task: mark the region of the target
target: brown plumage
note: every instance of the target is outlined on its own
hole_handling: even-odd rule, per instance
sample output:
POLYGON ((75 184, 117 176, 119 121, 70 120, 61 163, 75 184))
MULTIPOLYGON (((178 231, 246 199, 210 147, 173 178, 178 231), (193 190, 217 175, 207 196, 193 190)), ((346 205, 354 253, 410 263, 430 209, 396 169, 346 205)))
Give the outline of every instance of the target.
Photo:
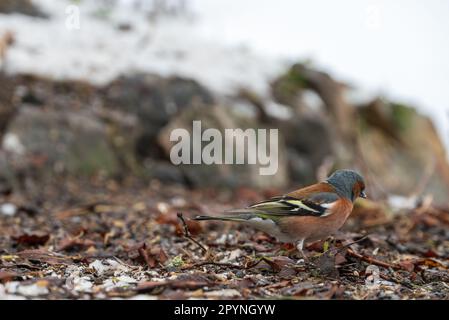
POLYGON ((245 209, 230 210, 227 215, 217 217, 205 216, 198 216, 194 220, 219 220, 241 222, 273 235, 283 242, 296 242, 298 251, 304 256, 302 251, 304 242, 317 240, 325 238, 334 233, 343 226, 353 209, 353 202, 359 197, 366 197, 364 180, 357 172, 350 170, 338 170, 325 181, 289 193, 285 195, 255 204, 245 209))

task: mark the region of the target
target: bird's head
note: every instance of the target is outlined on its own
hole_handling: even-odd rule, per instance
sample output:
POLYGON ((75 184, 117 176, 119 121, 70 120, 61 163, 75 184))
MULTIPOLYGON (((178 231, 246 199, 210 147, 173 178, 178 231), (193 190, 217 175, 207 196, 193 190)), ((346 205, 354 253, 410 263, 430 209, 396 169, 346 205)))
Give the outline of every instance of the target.
POLYGON ((354 202, 358 197, 365 198, 367 197, 365 193, 365 185, 363 177, 355 171, 351 170, 338 170, 331 175, 326 181, 334 187, 336 191, 339 195, 348 199, 354 202))

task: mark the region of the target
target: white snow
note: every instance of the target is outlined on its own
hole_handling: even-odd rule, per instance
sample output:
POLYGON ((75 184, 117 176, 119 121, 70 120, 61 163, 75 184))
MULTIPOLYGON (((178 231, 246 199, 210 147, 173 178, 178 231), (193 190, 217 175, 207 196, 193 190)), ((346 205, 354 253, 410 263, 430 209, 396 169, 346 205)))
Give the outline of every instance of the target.
POLYGON ((161 75, 179 75, 195 78, 213 90, 226 94, 232 93, 242 85, 260 92, 267 90, 268 80, 282 70, 283 64, 279 61, 274 61, 255 54, 244 48, 222 46, 219 39, 209 40, 201 36, 200 25, 188 17, 176 19, 162 18, 155 22, 150 21, 146 15, 134 10, 131 6, 122 4, 110 11, 106 17, 99 18, 94 15, 99 10, 99 5, 93 1, 84 1, 79 3, 80 13, 80 29, 67 28, 66 23, 69 16, 65 13, 70 2, 42 0, 37 3, 52 16, 50 20, 36 19, 20 15, 3 15, 0 20, 0 30, 11 30, 15 34, 16 44, 7 52, 6 69, 11 72, 29 72, 59 78, 87 79, 98 84, 105 84, 120 74, 135 71, 145 71, 157 73, 161 75), (131 31, 121 31, 116 26, 127 23, 132 27, 131 31))
MULTIPOLYGON (((123 73, 138 71, 154 72, 163 75, 175 74, 194 78, 218 93, 226 95, 234 93, 236 88, 243 86, 254 90, 264 97, 268 96, 268 82, 292 61, 311 59, 315 65, 352 84, 361 87, 351 97, 362 101, 378 94, 416 105, 420 110, 433 118, 442 137, 449 147, 449 61, 449 21, 446 17, 449 3, 436 0, 422 1, 348 0, 343 4, 320 0, 312 2, 300 1, 234 0, 186 1, 192 12, 176 19, 161 17, 155 21, 148 18, 148 12, 135 10, 136 3, 141 3, 149 10, 156 1, 121 0, 114 10, 101 7, 102 1, 39 0, 34 2, 52 17, 48 20, 36 19, 21 15, 0 15, 0 32, 10 30, 15 33, 16 43, 8 52, 4 68, 10 72, 27 72, 59 78, 86 79, 98 84, 104 84, 123 73), (79 29, 67 28, 70 17, 66 10, 75 4, 80 9, 79 29), (133 28, 129 31, 121 31, 116 27, 127 23, 133 28)), ((289 113, 270 101, 270 111, 287 117, 289 113)), ((183 0, 167 0, 168 3, 181 3, 183 0)))

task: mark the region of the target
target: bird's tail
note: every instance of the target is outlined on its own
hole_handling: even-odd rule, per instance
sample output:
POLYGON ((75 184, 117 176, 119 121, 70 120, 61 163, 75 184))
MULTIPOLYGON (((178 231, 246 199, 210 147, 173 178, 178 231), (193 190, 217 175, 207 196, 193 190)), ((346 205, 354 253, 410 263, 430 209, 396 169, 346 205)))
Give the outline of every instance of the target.
POLYGON ((256 210, 246 209, 239 209, 241 210, 230 211, 226 212, 226 215, 214 216, 197 216, 193 218, 193 220, 200 221, 214 220, 217 221, 226 221, 243 222, 247 221, 253 217, 254 217, 255 211, 256 210))
POLYGON ((235 216, 197 216, 193 218, 193 220, 200 221, 231 221, 238 222, 244 221, 248 220, 241 217, 235 216))

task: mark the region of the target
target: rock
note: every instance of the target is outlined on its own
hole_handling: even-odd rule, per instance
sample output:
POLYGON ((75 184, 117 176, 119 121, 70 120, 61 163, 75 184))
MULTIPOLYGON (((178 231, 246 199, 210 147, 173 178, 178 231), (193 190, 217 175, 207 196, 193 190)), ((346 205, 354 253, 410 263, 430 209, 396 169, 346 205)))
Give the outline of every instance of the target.
MULTIPOLYGON (((260 174, 261 164, 247 164, 247 160, 245 157, 245 164, 234 165, 218 164, 207 165, 199 164, 181 164, 179 165, 188 183, 195 187, 215 186, 222 187, 250 186, 260 188, 275 187, 285 187, 288 181, 287 166, 284 138, 279 132, 278 147, 278 170, 276 174, 267 176, 260 174)), ((268 126, 262 125, 255 120, 250 118, 240 117, 233 113, 231 108, 217 106, 213 107, 201 106, 197 106, 186 109, 177 116, 172 119, 169 124, 162 129, 158 136, 158 141, 160 146, 164 151, 167 158, 170 157, 171 148, 177 143, 170 141, 170 135, 173 130, 183 128, 190 132, 192 137, 192 125, 193 121, 201 121, 201 127, 203 132, 209 128, 214 128, 219 130, 224 140, 224 130, 239 128, 243 130, 250 128, 261 129, 263 128, 270 129, 268 126)), ((223 146, 223 158, 226 149, 223 146)), ((203 147, 209 143, 202 143, 203 147)))
POLYGON ((29 0, 0 0, 0 13, 8 14, 17 13, 23 14, 35 17, 46 18, 47 16, 40 10, 29 0))
POLYGON ((78 110, 86 108, 92 109, 101 104, 101 95, 99 95, 99 89, 86 81, 78 80, 56 80, 49 78, 26 74, 22 75, 10 76, 10 80, 14 81, 21 103, 31 106, 41 108, 61 110, 78 110))
POLYGON ((209 291, 204 294, 207 298, 216 299, 225 299, 236 298, 241 297, 241 296, 240 292, 234 289, 223 289, 221 290, 209 291))
POLYGON ((304 183, 312 183, 316 177, 316 173, 326 161, 330 163, 327 169, 349 167, 356 169, 360 167, 356 161, 358 152, 357 147, 356 121, 354 107, 348 103, 345 94, 346 86, 333 78, 328 74, 302 63, 298 63, 293 65, 283 74, 273 81, 271 85, 273 98, 278 102, 291 107, 295 111, 294 116, 286 126, 287 146, 294 152, 290 152, 290 165, 293 177, 300 180, 305 179, 304 183), (316 101, 312 104, 308 98, 312 95, 316 101))
POLYGON ((326 158, 334 155, 333 138, 329 129, 329 125, 323 118, 314 118, 304 115, 291 120, 280 123, 279 127, 282 131, 285 137, 288 148, 288 159, 290 175, 291 180, 303 184, 311 184, 315 182, 318 169, 326 158))
MULTIPOLYGON (((292 182, 303 184, 311 184, 316 181, 317 173, 325 160, 333 156, 335 152, 333 130, 331 121, 318 112, 305 111, 293 113, 294 117, 285 120, 281 120, 272 116, 266 111, 267 107, 262 97, 246 89, 241 89, 239 93, 238 97, 250 103, 256 110, 255 116, 259 122, 279 128, 285 138, 285 142, 287 146, 287 157, 288 161, 289 177, 292 182)), ((297 88, 300 92, 303 89, 297 88)))
POLYGON ((14 181, 19 173, 26 178, 28 170, 32 171, 30 175, 36 179, 49 174, 69 174, 87 176, 99 173, 104 173, 118 177, 131 174, 141 174, 142 168, 135 158, 136 142, 141 130, 136 116, 119 110, 107 109, 102 105, 102 89, 83 81, 55 80, 29 75, 19 75, 15 76, 5 76, 6 87, 0 88, 0 103, 9 106, 9 113, 3 112, 5 116, 0 118, 0 128, 2 123, 6 133, 2 139, 4 151, 0 158, 0 166, 5 169, 1 175, 10 183, 14 181), (12 121, 14 114, 19 117, 12 121))
POLYGON ((136 142, 136 152, 142 158, 157 158, 162 156, 161 150, 157 146, 156 140, 159 130, 169 122, 171 118, 179 112, 193 105, 209 105, 213 104, 213 99, 209 91, 193 80, 179 77, 165 78, 150 74, 135 74, 137 75, 122 76, 104 88, 105 100, 105 104, 107 108, 112 108, 136 115, 140 124, 141 132, 136 142))
POLYGON ((213 101, 208 91, 192 80, 177 77, 165 78, 156 76, 139 74, 139 75, 120 78, 104 88, 98 88, 82 81, 63 80, 59 81, 30 75, 4 76, 6 85, 0 89, 0 105, 5 106, 0 109, 0 137, 9 160, 0 164, 11 173, 38 167, 31 175, 38 179, 42 172, 57 174, 89 175, 101 172, 111 175, 137 174, 167 182, 185 183, 185 177, 179 168, 169 165, 163 151, 155 140, 160 129, 178 112, 192 105, 205 105, 213 101), (17 119, 12 121, 17 105, 22 105, 17 119), (8 133, 2 138, 4 132, 8 133))
POLYGON ((150 179, 155 179, 165 183, 188 184, 185 176, 181 168, 173 165, 169 162, 165 161, 146 159, 144 162, 144 174, 150 179))
POLYGON ((436 131, 435 127, 429 118, 418 113, 414 108, 398 103, 394 103, 379 99, 357 109, 359 118, 360 152, 364 162, 369 171, 370 184, 373 192, 378 195, 393 194, 407 196, 421 196, 427 194, 432 194, 437 202, 447 201, 447 194, 449 194, 449 167, 444 146, 436 131))
POLYGON ((0 134, 0 145, 3 140, 3 136, 16 111, 16 107, 15 90, 16 85, 14 80, 0 72, 0 134))
POLYGON ((295 117, 289 121, 278 126, 283 129, 288 147, 290 174, 294 180, 312 182, 313 174, 326 159, 331 159, 335 168, 348 167, 361 170, 367 180, 368 190, 373 197, 383 197, 393 194, 402 195, 408 197, 432 194, 438 202, 445 201, 449 192, 449 167, 445 149, 430 119, 420 114, 412 107, 378 98, 358 107, 349 104, 345 96, 346 87, 326 73, 316 70, 305 64, 298 63, 294 65, 272 83, 272 94, 277 101, 290 107, 295 111, 295 117), (323 106, 318 108, 311 108, 304 97, 310 90, 321 98, 323 106))
POLYGON ((0 206, 0 212, 5 216, 14 216, 17 212, 17 206, 11 203, 5 203, 0 206))
POLYGON ((101 172, 107 174, 113 174, 119 171, 118 160, 108 141, 106 126, 87 111, 79 112, 53 110, 49 112, 31 107, 23 107, 9 126, 8 134, 14 135, 25 151, 21 154, 15 154, 11 155, 15 164, 15 168, 19 170, 23 169, 33 171, 34 175, 59 174, 66 173, 76 175, 90 175, 101 172))
POLYGON ((311 161, 308 159, 307 155, 301 154, 294 149, 288 148, 287 153, 289 173, 289 176, 292 181, 305 185, 309 183, 313 183, 316 176, 316 170, 313 166, 311 161))
POLYGON ((304 95, 307 90, 315 92, 322 100, 325 112, 321 112, 320 117, 332 120, 332 126, 338 136, 333 139, 341 138, 344 141, 351 138, 354 133, 352 120, 354 110, 344 97, 345 85, 332 78, 329 74, 312 68, 305 64, 297 63, 272 83, 272 92, 273 96, 279 103, 284 104, 303 112, 311 110, 304 110, 309 107, 304 100, 304 95))

